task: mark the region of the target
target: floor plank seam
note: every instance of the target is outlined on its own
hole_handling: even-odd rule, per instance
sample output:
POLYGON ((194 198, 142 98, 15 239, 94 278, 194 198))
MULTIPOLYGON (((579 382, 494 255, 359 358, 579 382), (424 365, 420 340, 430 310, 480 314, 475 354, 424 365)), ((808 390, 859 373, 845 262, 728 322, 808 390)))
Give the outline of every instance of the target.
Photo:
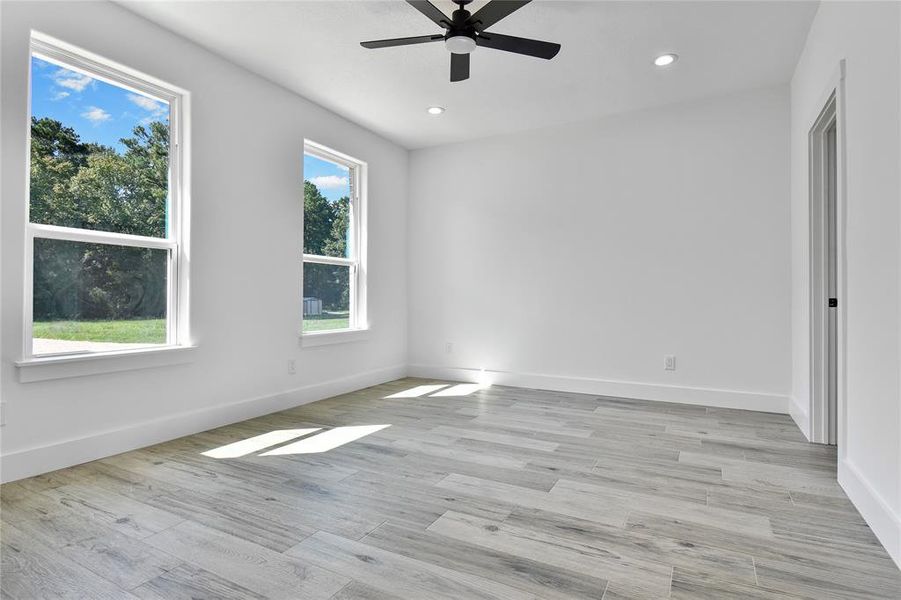
POLYGON ((352 579, 349 581, 337 591, 329 597, 329 600, 336 598, 338 598, 341 594, 343 592, 349 587, 356 583, 356 580, 352 579))
POLYGON ((381 527, 389 522, 389 520, 385 519, 371 530, 367 532, 361 537, 356 541, 365 542, 368 537, 377 531, 381 527))

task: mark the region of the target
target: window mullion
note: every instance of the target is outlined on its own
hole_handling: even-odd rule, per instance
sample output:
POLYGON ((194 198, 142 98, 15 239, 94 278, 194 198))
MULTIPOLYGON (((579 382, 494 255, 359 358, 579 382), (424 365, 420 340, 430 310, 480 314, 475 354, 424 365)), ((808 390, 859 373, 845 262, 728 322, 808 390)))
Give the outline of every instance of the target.
POLYGON ((357 262, 353 259, 344 258, 340 257, 332 257, 320 255, 308 254, 303 254, 303 261, 311 263, 336 265, 343 266, 354 266, 357 262))
POLYGON ((174 239, 158 238, 94 230, 83 229, 33 223, 29 223, 28 227, 33 237, 69 241, 145 248, 173 250, 177 248, 177 243, 174 239))

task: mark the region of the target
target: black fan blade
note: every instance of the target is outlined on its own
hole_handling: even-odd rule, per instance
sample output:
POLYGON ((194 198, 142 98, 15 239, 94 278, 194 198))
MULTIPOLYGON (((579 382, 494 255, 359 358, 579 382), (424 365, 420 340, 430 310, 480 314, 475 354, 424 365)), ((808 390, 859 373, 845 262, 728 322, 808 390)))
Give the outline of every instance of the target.
POLYGON ((476 41, 479 46, 546 59, 551 59, 558 53, 561 48, 560 44, 559 44, 486 32, 476 36, 476 41))
POLYGON ((470 74, 470 54, 459 54, 451 53, 450 74, 450 81, 453 82, 465 80, 469 78, 470 74))
POLYGON ((486 29, 530 2, 530 0, 492 0, 470 17, 468 21, 479 31, 486 29))
POLYGON ((410 45, 437 41, 445 39, 443 35, 429 35, 412 37, 389 39, 361 42, 361 46, 372 49, 410 45))
POLYGON ((447 29, 449 28, 451 24, 449 18, 439 9, 432 4, 427 0, 407 0, 407 2, 440 27, 447 29))

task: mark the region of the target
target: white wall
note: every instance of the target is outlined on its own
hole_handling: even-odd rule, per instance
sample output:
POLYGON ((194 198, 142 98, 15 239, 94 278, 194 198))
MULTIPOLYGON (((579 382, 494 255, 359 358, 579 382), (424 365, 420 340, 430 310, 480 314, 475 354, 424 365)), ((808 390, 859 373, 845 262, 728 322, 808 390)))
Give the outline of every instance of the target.
POLYGON ((789 90, 780 87, 561 127, 411 152, 409 235, 410 360, 414 374, 475 377, 471 369, 485 369, 495 381, 539 387, 787 412, 790 385, 789 90), (677 371, 663 371, 664 353, 677 355, 677 371), (453 353, 445 353, 445 342, 453 342, 453 353))
POLYGON ((41 3, 2 2, 2 324, 0 388, 8 422, 0 429, 3 479, 10 480, 391 379, 403 375, 406 356, 406 303, 405 242, 407 152, 375 135, 212 54, 112 4, 107 2, 41 3), (13 362, 21 357, 23 254, 23 224, 26 202, 26 151, 29 30, 33 28, 191 91, 193 207, 191 278, 193 338, 199 347, 191 364, 20 385, 13 362), (372 331, 368 341, 317 348, 299 348, 302 151, 305 136, 369 162, 369 312, 372 331), (297 358, 298 374, 288 375, 287 360, 297 358))
POLYGON ((823 105, 824 97, 842 59, 846 60, 844 123, 846 166, 845 253, 846 287, 839 302, 846 328, 844 404, 848 419, 839 441, 839 481, 895 560, 901 565, 901 404, 899 337, 901 299, 899 281, 901 170, 899 74, 901 3, 828 2, 821 4, 791 83, 792 243, 793 290, 792 301, 793 353, 793 397, 802 429, 809 405, 809 282, 808 131, 823 105))

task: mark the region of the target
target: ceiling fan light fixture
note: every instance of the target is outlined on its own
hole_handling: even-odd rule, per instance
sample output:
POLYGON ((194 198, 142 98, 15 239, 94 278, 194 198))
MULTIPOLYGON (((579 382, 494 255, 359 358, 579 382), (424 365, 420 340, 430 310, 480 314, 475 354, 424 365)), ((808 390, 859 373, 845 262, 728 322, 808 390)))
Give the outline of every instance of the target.
POLYGON ((445 45, 448 51, 454 54, 468 54, 474 51, 477 46, 475 39, 465 35, 455 35, 445 39, 445 45))
POLYGON ((672 65, 678 59, 678 55, 674 53, 666 53, 658 56, 654 59, 655 66, 660 67, 666 67, 672 65))
POLYGON ((427 112, 431 115, 439 115, 445 112, 445 108, 440 106, 432 106, 428 107, 427 112))

